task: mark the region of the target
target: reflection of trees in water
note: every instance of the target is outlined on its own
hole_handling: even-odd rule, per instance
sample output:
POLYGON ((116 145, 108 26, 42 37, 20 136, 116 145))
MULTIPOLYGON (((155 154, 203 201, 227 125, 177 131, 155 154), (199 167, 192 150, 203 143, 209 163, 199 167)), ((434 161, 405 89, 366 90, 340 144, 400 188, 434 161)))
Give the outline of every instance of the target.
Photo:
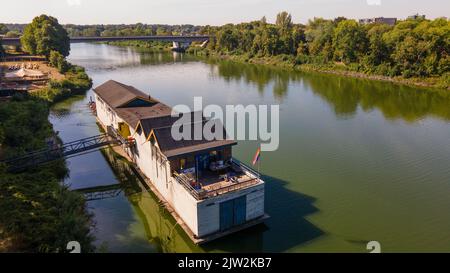
POLYGON ((351 115, 355 113, 358 107, 366 111, 370 111, 375 109, 380 110, 386 119, 402 119, 409 122, 414 122, 429 116, 450 120, 450 94, 444 91, 428 90, 418 89, 405 86, 382 82, 349 78, 338 77, 329 75, 315 75, 309 74, 304 77, 306 84, 310 86, 313 92, 321 97, 331 105, 338 116, 351 115))
POLYGON ((85 112, 89 114, 91 110, 87 107, 89 106, 85 106, 77 107, 80 109, 73 109, 73 105, 77 102, 81 101, 86 97, 83 95, 77 95, 79 96, 74 96, 57 103, 51 107, 50 112, 51 117, 54 117, 58 119, 62 120, 70 116, 72 113, 77 112, 82 113, 80 112, 85 112))
POLYGON ((248 84, 252 84, 257 86, 258 91, 262 94, 264 90, 269 84, 273 84, 273 93, 276 98, 281 99, 285 97, 288 90, 288 86, 290 81, 300 80, 300 73, 289 72, 279 69, 275 69, 260 65, 248 64, 243 64, 230 61, 208 61, 212 64, 217 65, 219 76, 228 82, 233 81, 242 81, 248 84))
POLYGON ((365 111, 376 109, 380 110, 387 119, 403 119, 409 122, 413 122, 429 116, 450 120, 450 94, 445 91, 427 90, 389 83, 355 78, 346 78, 332 75, 292 72, 259 65, 245 64, 228 61, 208 61, 217 66, 217 74, 227 81, 242 81, 248 84, 253 84, 257 86, 259 93, 263 93, 266 87, 273 84, 273 94, 275 98, 282 99, 287 95, 290 82, 295 81, 299 83, 301 79, 305 85, 331 105, 338 116, 344 116, 353 115, 359 107, 365 111))
POLYGON ((137 51, 140 52, 140 64, 143 65, 154 65, 174 63, 178 63, 198 61, 195 56, 188 54, 181 53, 175 52, 167 53, 169 52, 151 52, 143 50, 141 51, 137 51))

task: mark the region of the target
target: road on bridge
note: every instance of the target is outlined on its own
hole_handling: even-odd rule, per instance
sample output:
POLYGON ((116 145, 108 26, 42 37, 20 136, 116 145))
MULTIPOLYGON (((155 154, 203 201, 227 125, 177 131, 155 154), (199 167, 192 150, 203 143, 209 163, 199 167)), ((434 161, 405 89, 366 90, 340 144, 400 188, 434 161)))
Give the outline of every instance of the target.
MULTIPOLYGON (((167 42, 190 43, 196 41, 203 42, 210 39, 210 36, 205 35, 191 36, 192 35, 186 36, 175 36, 125 36, 103 37, 74 37, 70 38, 70 43, 100 42, 123 41, 137 40, 144 41, 158 41, 167 42)), ((1 44, 6 45, 20 45, 20 38, 1 38, 1 44)))

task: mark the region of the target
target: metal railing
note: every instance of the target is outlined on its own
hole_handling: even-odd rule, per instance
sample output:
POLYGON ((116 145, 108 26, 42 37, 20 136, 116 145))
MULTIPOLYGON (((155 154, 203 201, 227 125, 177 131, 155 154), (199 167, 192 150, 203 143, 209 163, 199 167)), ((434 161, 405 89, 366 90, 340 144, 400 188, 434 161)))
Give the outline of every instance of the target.
POLYGON ((174 172, 174 176, 177 182, 181 184, 192 196, 198 200, 201 200, 213 197, 230 192, 234 191, 253 185, 260 183, 260 175, 254 170, 250 167, 233 158, 230 163, 238 167, 242 168, 244 172, 250 178, 243 181, 235 182, 232 184, 224 187, 220 186, 211 190, 206 190, 202 189, 196 190, 191 184, 191 180, 185 175, 174 172))
POLYGON ((54 147, 50 148, 41 149, 36 151, 30 152, 24 155, 0 161, 0 163, 4 163, 9 165, 9 170, 16 171, 25 169, 29 167, 60 159, 68 156, 91 150, 109 145, 115 142, 115 140, 112 140, 107 134, 99 135, 81 139, 63 144, 64 145, 54 145, 54 147))

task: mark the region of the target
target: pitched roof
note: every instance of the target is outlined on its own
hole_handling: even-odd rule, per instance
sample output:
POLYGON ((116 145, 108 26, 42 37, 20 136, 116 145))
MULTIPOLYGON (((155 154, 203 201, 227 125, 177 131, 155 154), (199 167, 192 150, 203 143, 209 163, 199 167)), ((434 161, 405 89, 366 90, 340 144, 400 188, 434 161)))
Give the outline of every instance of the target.
POLYGON ((140 107, 118 108, 114 109, 120 117, 132 127, 136 128, 140 120, 144 120, 146 119, 170 115, 172 110, 170 107, 162 103, 158 103, 148 107, 140 107))
POLYGON ((104 101, 113 108, 122 119, 134 128, 138 125, 139 120, 154 117, 169 115, 171 114, 172 109, 168 106, 151 97, 143 92, 133 87, 112 80, 110 80, 95 88, 94 89, 95 93, 104 101), (142 99, 151 103, 149 106, 141 107, 122 107, 134 99, 142 99))
POLYGON ((113 80, 110 80, 95 88, 94 89, 95 93, 101 97, 106 103, 115 108, 122 106, 126 103, 131 101, 134 99, 139 98, 150 102, 157 103, 157 101, 153 99, 147 94, 131 86, 126 85, 113 80))
MULTIPOLYGON (((150 117, 148 118, 142 119, 138 122, 146 136, 148 136, 153 129, 163 127, 172 126, 176 121, 180 119, 180 117, 174 116, 172 117, 170 113, 167 115, 163 115, 150 117)), ((191 114, 190 119, 191 121, 195 121, 196 118, 201 117, 201 118, 202 119, 198 121, 205 120, 205 119, 202 112, 198 110, 198 112, 192 112, 188 113, 191 114), (196 113, 200 116, 195 116, 196 113)))
POLYGON ((183 154, 225 146, 234 145, 238 143, 233 140, 229 140, 227 135, 225 129, 222 124, 219 120, 215 120, 216 123, 213 127, 212 131, 221 130, 223 131, 223 140, 218 139, 208 140, 202 135, 201 139, 197 140, 194 139, 194 133, 195 125, 201 124, 202 133, 203 131, 204 126, 209 120, 204 120, 201 122, 194 122, 184 125, 190 126, 191 132, 191 138, 187 139, 175 140, 172 135, 172 126, 167 126, 153 129, 152 132, 155 136, 158 143, 160 149, 162 153, 168 157, 171 157, 183 154))
POLYGON ((213 127, 213 130, 222 130, 225 139, 221 140, 206 140, 202 133, 202 139, 198 140, 194 140, 193 135, 195 124, 202 124, 201 128, 203 133, 203 127, 208 120, 201 114, 202 120, 197 122, 195 120, 195 112, 191 112, 191 118, 192 122, 186 124, 191 127, 191 140, 176 140, 171 136, 172 125, 180 118, 171 116, 172 108, 164 104, 135 88, 112 80, 110 80, 94 89, 95 93, 104 101, 126 122, 135 129, 140 124, 146 136, 154 134, 161 150, 167 157, 171 157, 183 154, 225 146, 238 144, 232 140, 228 140, 224 125, 218 121, 213 127), (141 99, 151 103, 147 105, 137 106, 132 106, 128 103, 136 99, 141 99))

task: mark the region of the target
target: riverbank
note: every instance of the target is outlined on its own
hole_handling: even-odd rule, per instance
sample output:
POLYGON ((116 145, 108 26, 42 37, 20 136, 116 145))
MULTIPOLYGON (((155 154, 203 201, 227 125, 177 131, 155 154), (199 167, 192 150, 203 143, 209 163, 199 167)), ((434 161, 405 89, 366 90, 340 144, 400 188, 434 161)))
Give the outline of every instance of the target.
POLYGON ((70 96, 81 94, 88 90, 92 87, 92 81, 89 77, 85 71, 83 67, 78 66, 74 65, 70 65, 68 71, 64 74, 64 78, 59 80, 55 79, 50 80, 46 87, 30 92, 30 95, 44 100, 48 102, 49 104, 53 104, 67 98, 72 97, 70 96))
POLYGON ((137 49, 141 48, 149 51, 156 52, 170 52, 172 49, 172 44, 167 42, 144 41, 115 41, 113 42, 106 42, 103 44, 114 45, 112 46, 132 47, 137 49))
MULTIPOLYGON (((0 252, 65 252, 67 242, 76 240, 80 243, 83 252, 92 252, 94 239, 91 234, 92 216, 87 210, 85 200, 81 194, 70 191, 68 187, 61 183, 69 174, 66 164, 64 160, 59 160, 19 173, 9 172, 4 164, 0 164, 0 252)), ((92 81, 81 67, 71 65, 62 79, 51 79, 46 87, 32 92, 27 96, 21 95, 13 96, 10 101, 6 101, 0 104, 0 158, 6 158, 18 156, 30 151, 46 148, 49 142, 57 143, 61 142, 48 119, 50 106, 54 103, 63 99, 89 90, 92 85, 92 81)))
POLYGON ((243 55, 221 54, 207 49, 192 48, 187 51, 187 53, 202 57, 215 58, 222 60, 229 60, 234 62, 254 64, 281 68, 291 70, 307 72, 313 72, 337 75, 341 76, 366 79, 371 80, 389 82, 410 86, 446 90, 450 90, 450 72, 440 77, 417 77, 405 78, 400 76, 392 77, 374 74, 370 74, 357 71, 357 68, 340 63, 318 64, 303 63, 293 56, 287 55, 280 55, 269 57, 251 57, 245 54, 243 55))

